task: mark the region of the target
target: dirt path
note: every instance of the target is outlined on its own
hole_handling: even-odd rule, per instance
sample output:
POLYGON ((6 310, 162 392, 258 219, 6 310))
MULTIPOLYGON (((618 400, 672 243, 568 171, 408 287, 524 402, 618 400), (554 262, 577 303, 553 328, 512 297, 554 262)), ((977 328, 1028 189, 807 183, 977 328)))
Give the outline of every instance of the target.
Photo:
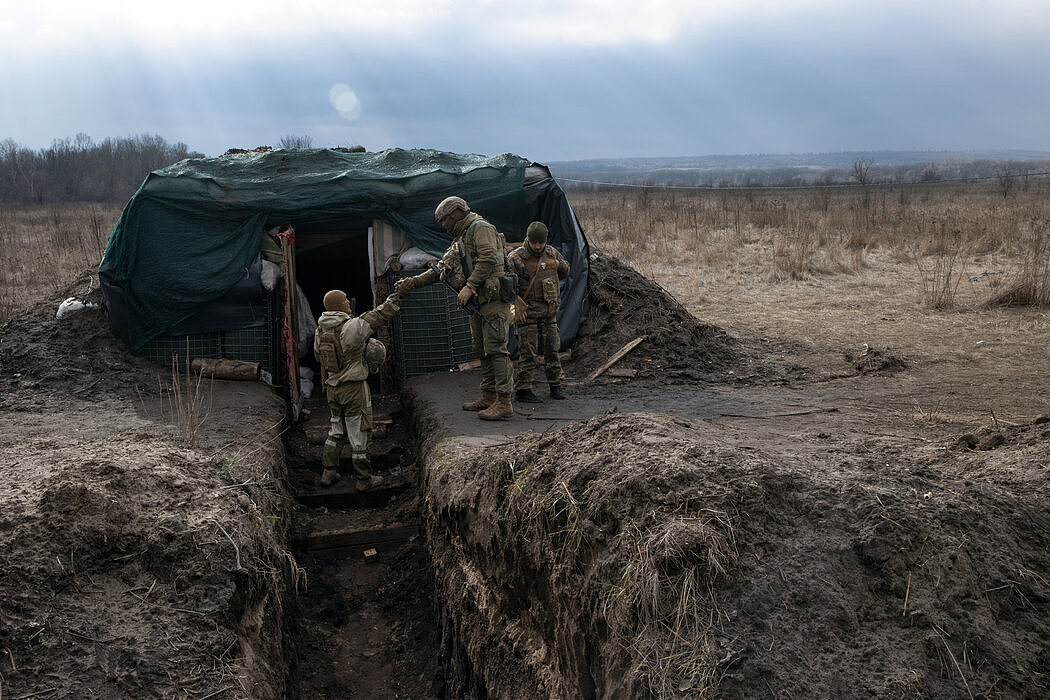
POLYGON ((326 489, 314 484, 320 472, 320 452, 328 427, 327 406, 316 397, 306 400, 309 417, 287 435, 289 482, 297 497, 292 541, 295 554, 308 582, 298 596, 301 635, 297 690, 300 697, 337 699, 349 697, 392 698, 436 697, 443 684, 439 664, 438 612, 419 513, 419 470, 397 396, 373 396, 378 427, 371 451, 374 470, 385 480, 379 487, 360 492, 351 474, 347 449, 340 481, 326 489))

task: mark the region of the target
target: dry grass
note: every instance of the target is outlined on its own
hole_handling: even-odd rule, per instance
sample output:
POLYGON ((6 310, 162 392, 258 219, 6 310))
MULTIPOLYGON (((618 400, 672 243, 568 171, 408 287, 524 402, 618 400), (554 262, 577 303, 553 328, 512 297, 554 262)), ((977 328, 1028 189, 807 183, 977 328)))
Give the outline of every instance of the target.
POLYGON ((966 245, 961 239, 960 229, 947 229, 943 227, 931 239, 925 255, 916 258, 916 263, 922 283, 923 298, 928 306, 934 309, 943 310, 954 308, 956 304, 956 294, 964 273, 962 261, 967 255, 966 245))
MULTIPOLYGON (((945 413, 955 422, 985 417, 989 408, 1020 421, 1045 405, 1038 379, 1050 370, 1050 358, 1044 350, 1050 338, 1050 181, 1031 181, 1005 198, 993 182, 859 189, 676 191, 673 196, 656 189, 643 201, 625 192, 572 194, 571 200, 595 253, 616 255, 664 287, 694 315, 740 338, 765 342, 772 356, 811 368, 813 376, 835 376, 846 354, 858 355, 866 345, 893 356, 911 358, 909 391, 919 399, 925 424, 941 416, 930 408, 945 400, 945 413), (664 236, 624 235, 650 219, 663 221, 664 236), (679 216, 644 212, 673 206, 679 216)), ((914 419, 911 397, 892 409, 901 421, 914 419)))
POLYGON ((1046 220, 1028 222, 1022 235, 1023 258, 1019 269, 1008 282, 1004 291, 998 293, 986 302, 988 306, 1035 306, 1046 307, 1050 306, 1050 229, 1046 220))
POLYGON ((638 672, 647 678, 650 689, 656 697, 711 697, 719 678, 717 645, 713 638, 713 627, 720 614, 713 599, 712 586, 717 579, 726 576, 737 560, 734 532, 727 514, 707 508, 694 516, 663 522, 646 532, 630 526, 621 533, 619 548, 627 554, 621 582, 610 589, 604 603, 606 616, 612 608, 629 609, 643 633, 624 641, 639 662, 638 672))
POLYGON ((0 248, 3 252, 3 263, 0 267, 0 321, 7 320, 39 299, 57 294, 87 268, 98 267, 110 232, 122 209, 114 205, 70 204, 41 206, 0 206, 0 248))
POLYGON ((574 193, 570 199, 593 246, 627 260, 642 272, 671 264, 681 273, 708 276, 713 267, 745 274, 764 267, 769 282, 786 282, 856 273, 866 267, 868 252, 880 249, 917 267, 923 303, 939 310, 955 307, 957 290, 967 273, 965 259, 974 255, 998 254, 1025 263, 1015 271, 1021 290, 1009 302, 1050 305, 1050 269, 1047 224, 1050 219, 1050 182, 1034 182, 1006 199, 993 183, 976 183, 857 188, 781 190, 673 190, 650 187, 603 193, 574 193))
POLYGON ((195 374, 191 371, 189 348, 187 343, 185 366, 180 368, 177 355, 173 354, 171 364, 171 384, 167 387, 162 387, 162 393, 166 396, 170 420, 176 427, 176 437, 189 446, 196 446, 199 430, 207 418, 211 408, 213 378, 204 392, 203 373, 195 374))

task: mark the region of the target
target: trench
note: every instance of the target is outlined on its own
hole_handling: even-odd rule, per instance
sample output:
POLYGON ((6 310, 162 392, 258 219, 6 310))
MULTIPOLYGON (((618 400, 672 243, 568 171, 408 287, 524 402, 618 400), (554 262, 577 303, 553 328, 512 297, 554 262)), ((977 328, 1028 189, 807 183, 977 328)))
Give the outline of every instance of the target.
POLYGON ((373 471, 384 479, 382 485, 360 490, 350 468, 349 448, 344 449, 339 481, 327 488, 315 484, 320 471, 320 453, 328 428, 328 408, 318 396, 307 400, 308 416, 285 438, 289 484, 295 495, 289 545, 305 578, 292 605, 294 619, 290 626, 295 658, 287 660, 289 696, 301 698, 434 698, 446 696, 440 652, 440 613, 420 516, 420 468, 416 439, 398 395, 373 393, 374 430, 370 453, 373 471))

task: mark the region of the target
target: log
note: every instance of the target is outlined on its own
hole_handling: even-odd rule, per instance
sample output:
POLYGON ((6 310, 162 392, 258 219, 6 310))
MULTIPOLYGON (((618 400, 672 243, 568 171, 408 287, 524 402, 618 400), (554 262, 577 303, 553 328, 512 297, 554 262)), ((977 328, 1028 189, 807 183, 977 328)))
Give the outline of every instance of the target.
POLYGON ((221 358, 217 359, 211 358, 194 358, 191 364, 192 372, 220 379, 258 381, 260 374, 260 363, 221 358))
POLYGON ((644 335, 629 342, 612 356, 601 366, 592 372, 586 379, 586 381, 592 381, 623 357, 646 338, 644 335))

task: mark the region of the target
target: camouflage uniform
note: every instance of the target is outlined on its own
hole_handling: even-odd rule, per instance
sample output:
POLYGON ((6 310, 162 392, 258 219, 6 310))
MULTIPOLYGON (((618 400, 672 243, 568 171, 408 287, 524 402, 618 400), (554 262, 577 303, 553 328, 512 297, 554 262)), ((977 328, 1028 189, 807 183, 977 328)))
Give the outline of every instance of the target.
POLYGON ((337 470, 342 449, 349 441, 351 447, 353 470, 358 479, 367 480, 372 476, 368 453, 372 430, 372 405, 367 379, 370 371, 365 356, 368 343, 378 343, 371 336, 373 332, 391 320, 400 308, 400 295, 391 295, 384 303, 372 310, 355 317, 341 311, 325 311, 318 320, 318 329, 314 339, 314 353, 322 368, 322 379, 331 415, 330 430, 322 451, 322 464, 326 470, 337 470))
POLYGON ((456 224, 452 232, 454 240, 438 265, 439 273, 432 268, 412 278, 414 288, 425 286, 441 280, 448 280, 454 288, 461 289, 469 281, 476 289, 480 313, 470 313, 470 324, 473 347, 477 356, 481 359, 481 391, 509 395, 513 389, 512 365, 507 347, 509 328, 510 304, 500 300, 499 280, 506 272, 506 263, 504 249, 504 238, 491 224, 474 212, 470 212, 456 224), (460 249, 464 252, 473 269, 467 279, 464 274, 460 260, 460 249))
POLYGON ((547 244, 541 253, 534 252, 527 242, 507 255, 509 267, 518 277, 518 295, 527 303, 526 320, 517 327, 519 355, 515 378, 515 386, 520 392, 532 388, 532 370, 536 368, 540 341, 543 345, 544 371, 548 385, 557 386, 565 379, 559 356, 560 341, 557 319, 559 304, 559 281, 568 277, 570 270, 569 264, 557 249, 547 244))

